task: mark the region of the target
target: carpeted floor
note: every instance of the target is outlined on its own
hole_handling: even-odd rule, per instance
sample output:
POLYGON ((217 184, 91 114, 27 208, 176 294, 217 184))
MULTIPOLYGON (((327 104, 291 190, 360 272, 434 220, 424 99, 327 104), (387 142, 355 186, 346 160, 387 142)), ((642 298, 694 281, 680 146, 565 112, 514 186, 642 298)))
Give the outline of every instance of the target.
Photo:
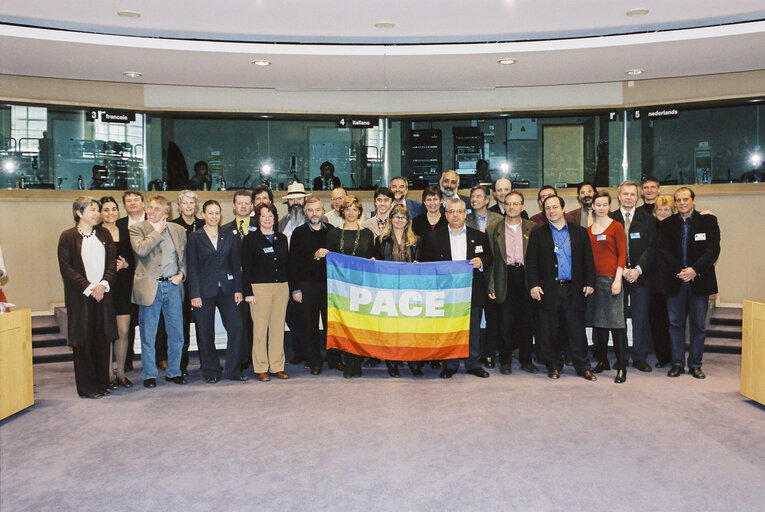
POLYGON ((515 368, 513 375, 480 379, 460 373, 449 381, 439 380, 437 370, 426 370, 426 377, 416 381, 404 367, 401 379, 390 379, 382 366, 348 382, 336 370, 314 377, 301 367, 287 367, 293 378, 286 381, 205 384, 195 369, 186 387, 160 381, 156 390, 143 389, 138 371, 128 374, 138 386, 97 401, 77 398, 71 363, 35 365, 36 406, 0 423, 0 508, 3 512, 57 510, 223 511, 260 510, 604 510, 762 510, 765 494, 765 408, 739 395, 739 356, 710 354, 705 356, 706 381, 698 381, 687 375, 670 380, 662 370, 643 375, 631 369, 626 385, 614 385, 612 370, 591 384, 566 368, 559 382, 515 368))

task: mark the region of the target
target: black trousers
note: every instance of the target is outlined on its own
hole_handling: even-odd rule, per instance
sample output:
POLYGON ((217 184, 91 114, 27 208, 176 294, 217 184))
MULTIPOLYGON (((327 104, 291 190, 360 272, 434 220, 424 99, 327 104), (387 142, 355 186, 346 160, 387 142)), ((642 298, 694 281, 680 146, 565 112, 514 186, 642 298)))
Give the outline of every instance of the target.
MULTIPOLYGON (((327 309, 327 289, 326 282, 301 282, 300 286, 302 293, 302 302, 304 314, 306 349, 306 358, 310 366, 321 366, 323 362, 322 349, 326 347, 327 309), (324 333, 319 328, 319 317, 324 327, 324 333)), ((326 357, 329 368, 335 368, 341 360, 341 351, 334 349, 326 349, 326 357)))
POLYGON ((480 340, 480 357, 495 357, 497 351, 499 338, 499 314, 498 316, 499 306, 494 299, 488 299, 483 307, 483 314, 485 315, 486 325, 484 335, 480 340))
POLYGON ((533 345, 531 328, 532 306, 532 300, 526 286, 526 279, 525 268, 507 266, 507 291, 506 300, 502 303, 497 305, 500 330, 499 359, 501 364, 510 364, 512 360, 512 352, 516 347, 519 351, 519 361, 523 365, 532 363, 532 349, 533 345))
POLYGON ((471 370, 481 368, 480 355, 480 324, 481 320, 482 306, 471 307, 469 337, 469 354, 468 358, 462 359, 449 359, 442 362, 444 369, 450 370, 455 372, 459 369, 460 361, 464 361, 466 370, 471 370))
POLYGON ((290 336, 292 348, 292 358, 306 359, 306 349, 305 334, 306 330, 304 308, 302 304, 295 301, 290 297, 288 302, 285 321, 290 331, 290 336))
POLYGON ((240 351, 239 356, 240 370, 244 371, 252 365, 253 331, 253 323, 249 304, 243 301, 237 306, 237 310, 240 317, 241 331, 240 351))
POLYGON ((196 310, 196 322, 197 342, 201 364, 201 373, 204 378, 221 377, 221 368, 215 345, 215 313, 216 305, 220 312, 222 321, 227 333, 226 361, 223 376, 228 379, 237 379, 241 376, 240 361, 242 334, 241 317, 234 301, 233 295, 224 295, 219 287, 218 294, 214 297, 202 298, 202 307, 196 310))
POLYGON ((620 370, 626 369, 626 351, 627 347, 626 336, 626 329, 612 329, 593 327, 593 335, 594 355, 597 360, 605 364, 608 360, 607 355, 609 335, 609 330, 612 336, 616 358, 616 362, 615 369, 620 370))
POLYGON ((666 364, 670 363, 672 360, 669 330, 669 320, 665 295, 658 293, 652 293, 649 301, 648 312, 650 328, 653 341, 655 354, 659 363, 666 364))
POLYGON ((134 347, 135 333, 138 326, 138 319, 139 309, 137 304, 131 304, 130 311, 130 320, 128 332, 128 343, 125 366, 126 371, 133 369, 133 361, 135 357, 134 347))
POLYGON ((74 361, 74 371, 77 391, 80 396, 104 392, 109 384, 109 364, 110 344, 105 340, 103 303, 99 303, 89 296, 87 300, 88 331, 91 335, 78 340, 78 345, 73 347, 74 361))
POLYGON ((541 362, 546 365, 548 371, 555 369, 560 371, 563 367, 563 359, 561 353, 557 348, 556 337, 560 332, 561 320, 565 321, 566 328, 565 332, 566 340, 558 340, 561 349, 571 355, 574 367, 579 375, 591 369, 588 356, 588 348, 584 323, 585 313, 584 303, 582 299, 583 291, 568 283, 544 290, 544 301, 539 310, 540 323, 539 328, 540 333, 539 340, 541 362))

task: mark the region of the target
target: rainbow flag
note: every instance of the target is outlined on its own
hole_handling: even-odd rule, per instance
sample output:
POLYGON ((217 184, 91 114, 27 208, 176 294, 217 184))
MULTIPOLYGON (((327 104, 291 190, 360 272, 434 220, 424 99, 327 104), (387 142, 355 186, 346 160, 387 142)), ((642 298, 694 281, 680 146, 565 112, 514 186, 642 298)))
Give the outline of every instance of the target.
POLYGON ((327 256, 328 311, 327 346, 359 355, 381 359, 411 361, 451 359, 468 357, 469 343, 469 326, 473 269, 469 262, 403 263, 371 260, 329 252, 327 256))

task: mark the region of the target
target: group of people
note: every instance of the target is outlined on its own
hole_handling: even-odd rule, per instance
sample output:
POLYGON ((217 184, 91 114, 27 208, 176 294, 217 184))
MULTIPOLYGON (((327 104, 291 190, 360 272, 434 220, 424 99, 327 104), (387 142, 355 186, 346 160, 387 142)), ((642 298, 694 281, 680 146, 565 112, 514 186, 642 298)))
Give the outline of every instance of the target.
MULTIPOLYGON (((468 196, 459 196, 459 174, 449 170, 422 193, 421 202, 408 199, 408 180, 397 176, 373 193, 374 212, 365 219, 362 202, 337 185, 332 190, 329 211, 297 181, 290 185, 283 199, 289 212, 280 219, 268 186, 236 191, 233 196, 234 220, 221 226, 222 207, 215 199, 204 202, 199 219, 197 194, 186 189, 177 196, 178 217, 170 221, 172 206, 164 195, 153 196, 146 205, 140 191, 126 191, 122 199, 127 216, 120 218, 116 199, 80 197, 72 204, 75 227, 61 233, 58 252, 66 299, 69 343, 73 348, 77 391, 82 397, 99 398, 118 388, 133 386, 124 373, 131 364, 134 327, 139 325, 143 386, 156 388, 159 369, 165 369, 165 381, 186 384, 190 323, 194 322, 202 376, 210 385, 224 379, 247 381, 250 365, 258 381, 290 378, 285 370, 284 321, 292 334, 292 364, 306 364, 313 376, 321 373, 325 363, 348 378, 362 376, 362 366, 375 366, 379 361, 325 347, 318 322, 327 325, 327 284, 325 258, 329 251, 365 258, 403 262, 467 260, 474 268, 470 318, 469 357, 464 360, 465 372, 485 379, 498 360, 501 374, 511 374, 514 354, 525 371, 538 374, 534 359, 545 366, 549 377, 557 380, 566 360, 587 380, 596 380, 595 374, 609 369, 608 342, 610 333, 616 357, 614 382, 625 383, 628 360, 640 371, 652 371, 646 359, 653 347, 659 368, 670 365, 669 377, 685 372, 685 320, 690 316, 691 350, 686 364, 693 377, 704 378, 701 367, 708 296, 717 292, 713 265, 719 254, 719 230, 715 216, 696 212, 694 191, 681 186, 672 197, 659 195, 659 182, 649 177, 642 185, 626 180, 618 189, 616 210, 609 194, 586 182, 577 187, 580 208, 569 212, 554 187, 541 187, 538 198, 541 213, 528 218, 524 197, 506 177, 493 183, 494 206, 489 185, 475 185, 468 196), (221 366, 215 344, 215 311, 217 307, 227 334, 225 365, 221 366), (632 317, 632 348, 628 351, 625 318, 632 317), (593 368, 585 328, 593 327, 593 368), (482 317, 487 320, 484 336, 480 329, 482 317)), ((440 378, 450 378, 459 370, 460 360, 407 362, 413 376, 422 376, 425 365, 440 369, 440 378)), ((386 361, 389 376, 400 377, 401 361, 386 361)))

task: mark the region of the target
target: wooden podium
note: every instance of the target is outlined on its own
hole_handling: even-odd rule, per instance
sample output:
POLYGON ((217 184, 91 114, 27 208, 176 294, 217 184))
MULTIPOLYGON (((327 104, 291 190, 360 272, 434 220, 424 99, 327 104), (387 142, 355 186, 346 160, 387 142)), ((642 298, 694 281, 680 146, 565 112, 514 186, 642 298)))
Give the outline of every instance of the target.
POLYGON ((29 309, 0 314, 0 421, 34 404, 33 387, 31 321, 31 313, 29 309))
POLYGON ((765 405, 765 304, 751 301, 743 301, 743 326, 741 372, 741 394, 746 397, 765 405))

